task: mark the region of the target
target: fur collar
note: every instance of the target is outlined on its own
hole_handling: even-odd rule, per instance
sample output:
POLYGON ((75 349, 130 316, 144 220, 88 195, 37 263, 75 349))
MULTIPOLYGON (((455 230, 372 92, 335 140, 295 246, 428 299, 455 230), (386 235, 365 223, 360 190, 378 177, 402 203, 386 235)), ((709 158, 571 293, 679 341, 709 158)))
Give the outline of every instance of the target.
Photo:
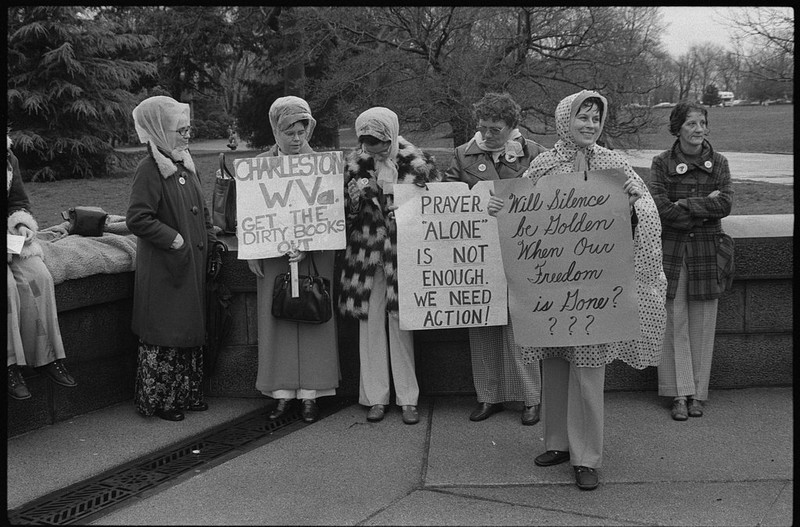
MULTIPOLYGON (((398 151, 396 159, 398 167, 398 183, 413 183, 419 186, 423 186, 428 182, 440 181, 440 175, 431 156, 403 138, 402 136, 398 136, 398 151)), ((350 173, 362 177, 374 177, 374 163, 371 157, 360 148, 356 148, 347 155, 347 168, 350 173)))
MULTIPOLYGON (((178 168, 175 161, 161 152, 152 140, 149 140, 147 144, 148 152, 155 161, 160 173, 165 179, 171 176, 177 172, 178 168)), ((174 151, 170 154, 179 158, 177 162, 182 162, 183 166, 193 173, 196 173, 195 167, 189 151, 174 151)))

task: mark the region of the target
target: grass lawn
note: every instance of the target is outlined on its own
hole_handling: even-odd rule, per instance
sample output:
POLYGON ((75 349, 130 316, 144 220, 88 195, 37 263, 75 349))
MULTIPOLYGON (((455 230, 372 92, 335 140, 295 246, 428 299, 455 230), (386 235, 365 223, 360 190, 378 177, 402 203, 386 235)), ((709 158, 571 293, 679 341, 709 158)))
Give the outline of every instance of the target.
MULTIPOLYGON (((751 106, 720 108, 709 108, 710 140, 718 151, 742 152, 793 153, 793 105, 774 105, 769 107, 751 106)), ((64 180, 46 183, 26 183, 34 214, 42 229, 61 222, 60 212, 72 206, 101 206, 109 213, 124 215, 127 209, 132 173, 121 177, 86 180, 64 180)), ((794 213, 794 187, 776 184, 733 180, 734 196, 733 215, 794 213)), ((436 148, 437 164, 444 169, 450 164, 452 140, 446 137, 446 131, 439 130, 431 133, 409 133, 405 137, 423 148, 436 148)), ((669 109, 657 109, 664 123, 657 133, 640 135, 638 148, 663 150, 669 147, 674 139, 667 131, 669 109)), ((218 164, 218 153, 194 154, 195 163, 200 173, 205 194, 209 202, 213 191, 214 174, 218 164)), ((227 152, 227 159, 232 170, 232 159, 253 156, 253 152, 227 152)), ((533 136, 532 138, 549 148, 555 141, 555 136, 533 136)), ((649 167, 634 167, 645 181, 649 180, 649 167)), ((342 149, 353 145, 355 137, 342 137, 342 149)), ((352 129, 344 133, 352 134, 352 129)))

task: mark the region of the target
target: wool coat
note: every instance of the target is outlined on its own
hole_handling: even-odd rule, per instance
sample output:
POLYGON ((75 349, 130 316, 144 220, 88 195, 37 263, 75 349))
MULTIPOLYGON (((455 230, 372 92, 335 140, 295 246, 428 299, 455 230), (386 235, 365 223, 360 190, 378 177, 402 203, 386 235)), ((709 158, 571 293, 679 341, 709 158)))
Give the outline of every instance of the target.
POLYGON ((523 147, 523 155, 509 162, 504 155, 500 155, 497 166, 493 161, 492 154, 481 149, 473 139, 456 148, 450 167, 446 170, 445 181, 464 181, 471 189, 478 181, 505 179, 520 177, 528 168, 532 160, 547 149, 537 143, 523 138, 519 141, 523 147))
MULTIPOLYGON (((19 226, 26 226, 35 233, 38 232, 38 224, 31 213, 30 201, 23 184, 19 167, 18 160, 9 147, 7 155, 10 168, 7 172, 7 230, 9 234, 19 235, 19 226)), ((43 251, 36 237, 24 245, 19 256, 21 258, 28 258, 34 256, 43 256, 43 251)))
POLYGON ((132 329, 145 343, 171 347, 192 347, 205 345, 205 300, 207 260, 209 248, 216 240, 198 175, 177 162, 177 172, 170 175, 155 160, 152 153, 152 145, 148 145, 148 156, 139 163, 134 176, 126 219, 127 226, 137 237, 136 271, 132 321, 132 329), (172 249, 171 244, 179 232, 185 242, 180 249, 172 249))
POLYGON ((663 268, 668 280, 667 298, 675 298, 680 271, 685 258, 688 270, 688 300, 709 300, 717 298, 729 287, 734 273, 733 240, 723 232, 720 220, 731 212, 733 193, 728 162, 724 156, 716 152, 708 141, 704 141, 700 155, 694 162, 688 161, 680 148, 680 143, 677 139, 672 147, 652 159, 650 190, 659 212, 662 223, 663 268), (708 197, 715 189, 720 193, 715 197, 708 197))
MULTIPOLYGON (((399 307, 397 288, 397 238, 396 223, 393 217, 389 217, 387 208, 393 204, 393 194, 384 194, 377 185, 375 200, 361 200, 359 208, 355 212, 351 206, 347 185, 351 179, 375 179, 375 168, 373 158, 358 148, 347 154, 344 182, 346 202, 347 243, 341 275, 341 288, 339 307, 341 314, 359 319, 367 319, 369 298, 372 290, 374 274, 379 265, 383 267, 387 285, 387 312, 397 312, 399 307)), ((426 183, 441 181, 441 174, 435 165, 433 157, 405 140, 402 136, 398 136, 398 152, 395 160, 397 165, 397 184, 415 184, 423 187, 426 183)))

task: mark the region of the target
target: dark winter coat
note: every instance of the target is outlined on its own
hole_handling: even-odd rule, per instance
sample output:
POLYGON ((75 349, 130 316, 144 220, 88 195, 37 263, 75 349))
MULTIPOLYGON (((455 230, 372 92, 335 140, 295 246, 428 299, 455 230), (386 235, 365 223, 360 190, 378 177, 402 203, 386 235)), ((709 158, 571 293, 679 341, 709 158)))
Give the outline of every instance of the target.
POLYGON ((533 141, 520 138, 524 155, 510 162, 501 155, 496 166, 490 153, 479 148, 474 139, 457 147, 450 166, 446 172, 445 181, 464 181, 471 188, 479 181, 489 180, 508 179, 519 177, 525 172, 534 158, 547 149, 533 141))
POLYGON ((720 220, 731 212, 733 193, 728 162, 724 156, 714 151, 710 143, 704 141, 699 161, 695 163, 688 162, 676 140, 672 148, 654 157, 652 162, 650 191, 658 209, 662 223, 663 268, 668 280, 667 298, 675 298, 680 270, 685 256, 688 269, 688 300, 706 300, 718 298, 730 283, 734 272, 733 251, 733 241, 723 232, 720 220), (712 198, 707 196, 714 190, 719 190, 721 194, 712 198), (675 204, 679 201, 686 204, 688 208, 675 204))
POLYGON ((148 344, 175 347, 193 347, 205 344, 205 288, 208 248, 216 240, 198 176, 179 163, 177 172, 169 176, 162 175, 152 154, 139 163, 134 176, 126 222, 131 232, 137 236, 136 274, 133 306, 132 331, 148 344), (171 244, 179 232, 185 243, 180 249, 172 249, 171 244))
MULTIPOLYGON (((351 179, 374 179, 374 161, 359 148, 350 152, 347 157, 344 177, 347 219, 347 243, 341 275, 341 291, 339 309, 342 314, 360 319, 367 319, 369 297, 372 289, 374 273, 380 264, 383 268, 387 284, 387 311, 398 312, 397 274, 397 235, 394 217, 388 217, 386 208, 393 204, 393 195, 384 195, 379 188, 377 197, 380 208, 370 199, 362 199, 358 212, 352 212, 347 186, 351 179)), ((398 135, 398 153, 396 159, 398 170, 397 184, 415 184, 422 187, 429 182, 439 182, 441 177, 432 157, 398 135)))

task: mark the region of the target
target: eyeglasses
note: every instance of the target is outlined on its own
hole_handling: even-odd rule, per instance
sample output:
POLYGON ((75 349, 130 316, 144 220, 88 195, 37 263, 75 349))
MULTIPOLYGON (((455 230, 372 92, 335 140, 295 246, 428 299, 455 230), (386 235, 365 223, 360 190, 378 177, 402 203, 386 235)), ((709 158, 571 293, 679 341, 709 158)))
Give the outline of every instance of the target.
POLYGON ((176 130, 177 133, 184 137, 189 137, 191 133, 191 126, 186 126, 176 130))
POLYGON ((492 127, 478 126, 477 131, 481 133, 482 136, 486 136, 488 134, 495 136, 500 134, 506 127, 505 126, 501 128, 496 127, 492 127))

